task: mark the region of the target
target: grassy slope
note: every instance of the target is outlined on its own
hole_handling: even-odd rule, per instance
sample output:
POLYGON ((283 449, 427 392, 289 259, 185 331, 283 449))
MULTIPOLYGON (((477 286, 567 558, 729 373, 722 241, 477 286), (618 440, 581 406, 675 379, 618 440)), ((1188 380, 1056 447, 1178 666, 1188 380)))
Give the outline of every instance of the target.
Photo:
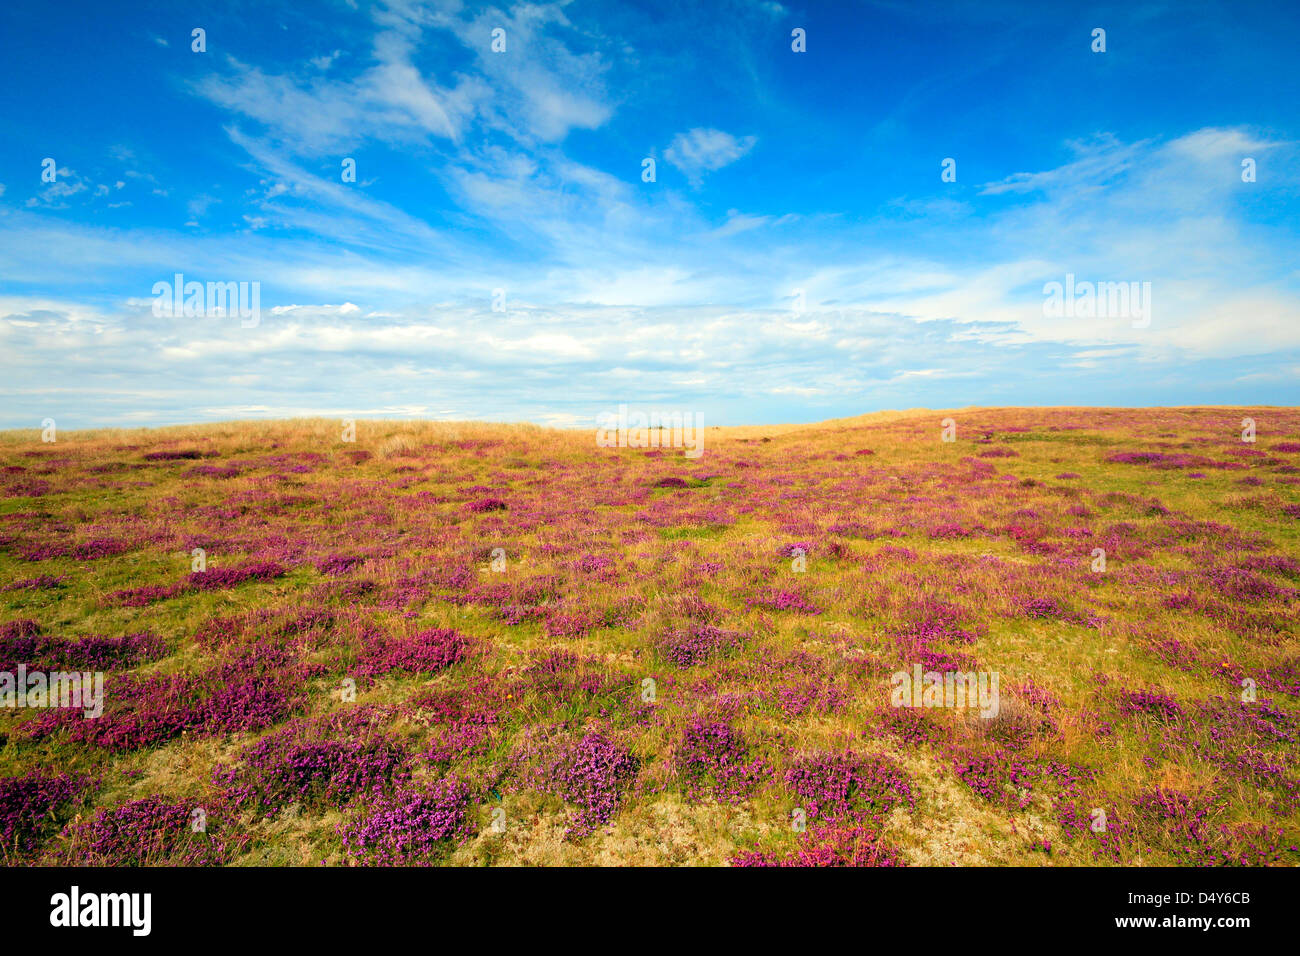
MULTIPOLYGON (((170 653, 140 673, 204 673, 230 652, 194 640, 206 620, 268 609, 241 640, 280 642, 320 670, 304 679, 307 714, 349 709, 337 692, 375 634, 407 635, 432 626, 453 627, 477 640, 478 653, 440 673, 395 674, 359 681, 358 705, 385 705, 385 728, 418 753, 443 731, 413 700, 425 690, 485 687, 497 715, 484 751, 416 771, 416 781, 448 773, 471 784, 476 836, 445 852, 449 863, 721 863, 753 847, 788 855, 802 844, 788 822, 800 800, 781 779, 800 755, 839 751, 885 755, 907 771, 917 800, 872 822, 910 864, 1188 863, 1189 846, 1295 863, 1300 821, 1296 805, 1296 575, 1283 562, 1273 571, 1248 565, 1261 555, 1300 556, 1295 453, 1267 454, 1275 444, 1300 441, 1300 414, 1290 409, 972 409, 886 413, 807 426, 708 430, 701 459, 595 447, 590 433, 478 424, 360 422, 352 445, 335 421, 251 422, 179 428, 63 433, 46 445, 35 431, 0 433, 7 497, 0 499, 0 585, 45 574, 66 576, 58 588, 3 591, 5 620, 34 619, 50 635, 121 634, 147 629, 164 637, 170 653), (899 639, 947 610, 977 639, 931 644, 1000 674, 1004 716, 993 722, 946 710, 921 715, 926 741, 901 738, 888 710, 888 673, 912 661, 899 639), (589 836, 565 839, 573 804, 527 783, 526 743, 544 734, 568 741, 596 728, 638 756, 638 778, 610 820, 589 836), (696 714, 731 724, 771 771, 732 803, 690 791, 675 770, 684 729, 696 714), (1196 702, 1239 697, 1241 676, 1253 674, 1291 732, 1262 746, 1248 736, 1217 743, 1212 759, 1194 745, 1211 730, 1196 702), (113 591, 183 581, 196 543, 216 568, 269 558, 289 569, 278 579, 176 596, 137 608, 114 606, 113 591), (666 659, 660 639, 708 619, 692 597, 721 610, 720 626, 743 633, 741 645, 690 668, 666 659), (1124 831, 1114 854, 1061 824, 1064 797, 1084 810, 1103 806, 1124 831), (523 595, 542 578, 550 590, 521 624, 502 619, 503 600, 449 601, 473 588, 507 585, 523 595), (23 560, 25 547, 95 539, 125 542, 129 549, 107 558, 23 560), (1019 789, 1006 770, 1018 761, 1038 769, 1057 761, 1095 774, 1069 795, 1047 779, 1019 789), (332 608, 335 623, 299 639, 275 638, 266 622, 300 608, 332 608), (1204 826, 1146 812, 1134 801, 1155 790, 1183 795, 1206 811, 1204 826), (1167 693, 1184 711, 1176 720, 1124 705, 1124 690, 1167 693), (1105 460, 1132 450, 1199 456, 1211 463, 1164 468, 1105 460), (991 759, 995 795, 983 796, 953 770, 973 753, 991 759), (753 607, 749 601, 773 590, 798 593, 821 614, 753 607), (557 647, 569 652, 570 685, 539 680, 537 663, 557 647), (312 563, 332 554, 367 558, 345 575, 323 576, 312 563), (200 449, 203 461, 145 461, 147 451, 200 449), (811 543, 807 573, 796 574, 781 547, 811 543), (1262 753, 1285 771, 1243 770, 1239 757, 1262 753), (657 704, 643 708, 636 689, 647 675, 658 681, 657 704), (195 465, 234 465, 235 477, 188 474, 195 465), (1245 414, 1260 422, 1256 445, 1238 440, 1245 414), (505 834, 484 833, 495 806, 506 809, 505 834), (939 441, 939 418, 955 417, 959 441, 939 441), (467 503, 499 497, 509 510, 472 512, 467 503), (1107 572, 1089 573, 1089 553, 1107 548, 1107 572), (489 570, 491 548, 505 548, 507 571, 489 570), (613 559, 609 570, 583 570, 583 557, 613 559), (667 475, 686 478, 687 488, 654 488, 667 475), (1281 827, 1281 837, 1247 835, 1245 828, 1281 827), (361 595, 342 588, 356 579, 375 585, 361 595)), ((254 735, 188 734, 159 746, 115 753, 57 735, 36 743, 20 732, 31 712, 0 712, 0 775, 17 776, 38 767, 96 774, 99 788, 61 818, 157 793, 197 806, 221 806, 211 774, 217 761, 235 761, 254 735)), ((222 808, 251 839, 233 863, 345 861, 335 824, 365 810, 365 799, 260 818, 222 808)))

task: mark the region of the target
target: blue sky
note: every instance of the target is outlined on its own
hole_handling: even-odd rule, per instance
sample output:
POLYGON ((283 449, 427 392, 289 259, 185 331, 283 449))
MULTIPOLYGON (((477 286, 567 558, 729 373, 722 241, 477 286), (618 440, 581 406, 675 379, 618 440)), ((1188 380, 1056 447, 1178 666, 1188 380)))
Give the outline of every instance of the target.
POLYGON ((17 0, 0 8, 0 427, 35 427, 48 416, 65 428, 305 415, 520 420, 581 427, 620 403, 700 413, 707 424, 812 421, 888 408, 1021 405, 1300 404, 1300 76, 1300 11, 1291 3, 1116 4, 667 2, 488 5, 430 2, 67 3, 58 7, 17 0), (154 315, 153 286, 178 272, 193 281, 260 282, 261 321, 250 329, 236 317, 154 315), (1088 282, 1150 282, 1150 319, 1045 316, 1043 286, 1070 274, 1088 282), (793 29, 806 30, 806 53, 791 50, 793 29), (343 159, 356 160, 356 183, 341 180, 343 159), (956 160, 956 182, 941 181, 943 159, 956 160), (1094 27, 1106 30, 1106 52, 1092 52, 1094 27), (206 52, 192 51, 192 29, 205 29, 206 52), (41 181, 44 158, 55 159, 56 182, 41 181), (1241 181, 1244 158, 1255 160, 1256 182, 1241 181), (642 181, 644 159, 655 160, 655 182, 642 181))

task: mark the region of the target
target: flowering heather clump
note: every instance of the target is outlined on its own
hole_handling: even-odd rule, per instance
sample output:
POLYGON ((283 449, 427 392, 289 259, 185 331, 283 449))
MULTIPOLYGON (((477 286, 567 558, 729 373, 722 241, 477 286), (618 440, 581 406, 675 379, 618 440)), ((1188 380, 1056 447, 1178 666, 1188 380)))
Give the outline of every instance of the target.
POLYGON ((680 477, 670 476, 659 479, 653 483, 652 487, 659 488, 671 488, 676 489, 689 487, 689 483, 680 477))
POLYGON ((240 473, 239 468, 210 465, 200 465, 189 469, 183 473, 185 477, 219 478, 224 479, 237 477, 240 473))
POLYGON ((1046 714, 1051 713, 1059 709, 1061 705, 1060 699, 1050 692, 1027 679, 1012 688, 1016 695, 1022 700, 1042 713, 1046 714))
POLYGON ((697 716, 685 730, 676 752, 675 761, 677 772, 687 784, 688 795, 694 797, 707 787, 719 801, 736 800, 746 797, 766 774, 762 760, 749 760, 747 747, 741 734, 725 722, 709 722, 697 716))
POLYGON ((838 688, 816 681, 810 680, 778 686, 772 690, 771 699, 780 712, 791 718, 804 715, 811 712, 832 713, 842 708, 846 699, 838 688))
POLYGON ((557 637, 570 638, 583 636, 596 627, 597 623, 593 618, 584 613, 566 613, 558 611, 552 611, 546 615, 544 625, 546 634, 551 637, 557 637))
MULTIPOLYGON (((1275 665, 1255 670, 1252 673, 1259 686, 1269 691, 1286 694, 1292 697, 1300 697, 1300 658, 1293 657, 1275 665)), ((1240 684, 1239 678, 1233 682, 1240 684)))
POLYGON ((705 662, 740 645, 743 635, 737 632, 725 630, 710 624, 695 624, 688 628, 670 631, 660 639, 660 650, 669 661, 680 667, 691 667, 705 662))
POLYGON ((859 522, 838 522, 831 525, 827 530, 829 534, 850 538, 870 540, 877 537, 876 533, 868 526, 859 522))
POLYGON ((959 524, 951 523, 938 525, 929 532, 929 538, 936 540, 952 539, 968 537, 974 533, 973 529, 968 530, 959 524))
POLYGON ((191 572, 186 581, 188 588, 199 590, 213 590, 233 587, 250 580, 270 580, 281 576, 286 572, 282 566, 274 562, 256 562, 237 567, 227 568, 210 568, 201 572, 191 572))
POLYGON ((969 751, 958 751, 954 764, 954 769, 959 780, 984 799, 1014 809, 1022 809, 1028 806, 1038 773, 1021 757, 1003 752, 984 753, 969 751))
POLYGON ((72 557, 81 560, 92 560, 120 555, 129 550, 131 546, 128 542, 102 538, 97 538, 78 543, 72 546, 70 553, 72 557))
POLYGON ((820 827, 807 831, 796 852, 783 858, 775 854, 752 851, 733 858, 730 865, 742 867, 891 867, 904 866, 898 850, 888 845, 878 831, 861 825, 848 827, 820 827))
POLYGON ((315 562, 315 566, 319 574, 333 576, 346 574, 365 562, 366 558, 354 555, 332 555, 315 562))
POLYGON ((763 591, 758 595, 746 601, 750 606, 764 608, 776 611, 792 610, 809 614, 820 614, 821 610, 799 594, 795 592, 777 588, 771 588, 763 591))
POLYGON ((36 852, 51 829, 57 812, 65 808, 84 792, 88 785, 86 778, 65 774, 54 775, 35 771, 24 776, 0 779, 0 860, 6 859, 8 854, 15 853, 20 857, 36 852))
POLYGON ((251 653, 219 665, 201 675, 175 674, 141 677, 128 673, 109 676, 104 685, 105 712, 97 719, 83 719, 81 711, 64 709, 48 710, 24 726, 33 739, 46 739, 63 728, 71 741, 89 744, 115 753, 160 746, 186 732, 202 734, 225 734, 259 729, 287 718, 302 701, 302 671, 277 649, 254 649, 251 653))
POLYGON ((490 740, 490 733, 484 726, 473 723, 456 723, 434 734, 433 743, 421 754, 422 758, 433 764, 449 766, 465 756, 486 753, 490 740))
POLYGON ((49 493, 52 487, 49 482, 38 479, 16 481, 8 484, 4 491, 4 498, 42 497, 49 493))
POLYGON ((392 782, 405 779, 406 750, 398 742, 379 731, 373 724, 374 714, 361 710, 345 717, 303 718, 243 749, 234 764, 217 766, 212 778, 236 805, 249 805, 269 815, 294 802, 311 807, 340 806, 360 795, 388 787, 392 782))
POLYGON ((358 661, 360 674, 369 677, 380 676, 391 672, 406 673, 434 673, 447 669, 464 658, 472 646, 470 639, 452 628, 433 628, 408 637, 394 637, 383 640, 367 648, 358 661))
POLYGON ((43 574, 31 578, 23 579, 4 585, 0 590, 6 591, 27 590, 42 590, 62 587, 68 575, 49 575, 43 574))
POLYGON ((969 614, 956 607, 929 599, 909 609, 910 621, 901 628, 897 636, 901 643, 911 646, 923 647, 932 641, 938 640, 971 645, 977 641, 983 628, 969 623, 969 614))
POLYGON ((44 635, 6 636, 0 637, 0 669, 12 669, 16 664, 23 663, 30 669, 78 668, 88 670, 107 670, 117 668, 131 668, 164 656, 167 650, 166 642, 156 635, 146 632, 116 637, 86 636, 74 638, 62 638, 44 635))
POLYGON ((778 553, 784 557, 793 558, 801 555, 806 556, 811 556, 814 551, 814 545, 810 542, 793 542, 784 545, 779 549, 778 553))
POLYGON ((1121 690, 1119 696, 1119 709, 1121 713, 1132 715, 1136 714, 1147 715, 1162 721, 1170 721, 1178 719, 1182 714, 1182 709, 1175 698, 1159 691, 1158 690, 1121 690))
POLYGON ((345 852, 362 862, 387 866, 434 863, 457 845, 474 835, 474 827, 469 818, 470 791, 466 784, 453 779, 443 779, 422 790, 403 789, 381 799, 373 809, 368 809, 338 828, 343 838, 345 852))
POLYGON ((104 866, 140 866, 161 865, 206 866, 222 865, 246 843, 246 838, 221 838, 217 819, 204 808, 206 832, 196 832, 192 826, 194 806, 181 803, 170 803, 162 796, 154 795, 109 809, 100 809, 92 821, 70 827, 65 832, 66 841, 56 853, 59 865, 104 866))
POLYGON ((1192 862, 1201 866, 1228 865, 1254 866, 1298 861, 1300 849, 1284 846, 1281 830, 1265 826, 1254 827, 1212 822, 1226 810, 1225 803, 1206 796, 1192 796, 1176 790, 1158 788, 1139 795, 1134 801, 1138 817, 1138 829, 1147 842, 1165 852, 1173 859, 1192 862))
POLYGON ((1106 461, 1111 463, 1124 464, 1144 464, 1167 468, 1180 468, 1206 464, 1207 460, 1198 456, 1184 455, 1168 455, 1156 452, 1120 452, 1107 456, 1106 461))
POLYGON ((1025 601, 1022 605, 1023 612, 1030 618, 1042 619, 1061 618, 1066 617, 1066 612, 1054 598, 1039 597, 1025 601))
POLYGON ((1115 863, 1123 862, 1126 854, 1131 852, 1133 847, 1133 829, 1129 820, 1111 807, 1100 807, 1106 815, 1105 828, 1093 830, 1094 818, 1091 811, 1085 812, 1073 795, 1064 795, 1053 799, 1053 811, 1057 822, 1068 840, 1083 841, 1085 847, 1090 847, 1092 859, 1096 861, 1105 859, 1115 863))
POLYGON ((586 735, 577 743, 563 750, 547 769, 545 780, 549 789, 567 801, 578 805, 579 809, 568 834, 572 836, 585 836, 612 817, 636 777, 639 761, 626 749, 597 731, 586 735))
POLYGON ((1205 576, 1214 591, 1220 595, 1242 601, 1266 601, 1275 600, 1288 601, 1294 599, 1300 593, 1294 589, 1280 587, 1269 580, 1249 571, 1232 568, 1215 568, 1206 572, 1205 576))
POLYGON ((892 545, 885 545, 879 552, 882 557, 889 558, 893 558, 910 562, 918 560, 918 556, 917 552, 909 548, 892 545))
POLYGON ((1185 643, 1173 638, 1167 638, 1151 645, 1151 652, 1165 664, 1180 670, 1191 670, 1200 658, 1194 648, 1185 643))
POLYGON ((409 705, 419 711, 423 718, 438 723, 488 725, 499 723, 500 718, 501 692, 491 679, 486 678, 454 690, 426 690, 411 699, 409 705))
POLYGON ((0 641, 13 641, 32 638, 41 633, 40 623, 32 619, 17 619, 0 624, 0 641))
POLYGON ((1241 569, 1247 571, 1257 571, 1281 574, 1289 578, 1300 579, 1300 560, 1282 554, 1271 554, 1247 557, 1240 565, 1241 569))
MULTIPOLYGON (((930 710, 919 708, 880 706, 873 713, 872 727, 910 747, 914 747, 937 742, 947 735, 948 729, 937 723, 930 710)), ((864 732, 864 736, 873 736, 871 730, 864 732)))
POLYGON ((1176 844, 1178 852, 1198 853, 1203 851, 1210 838, 1210 829, 1209 817, 1221 809, 1201 800, 1195 800, 1187 794, 1173 790, 1158 789, 1138 796, 1133 803, 1140 816, 1159 821, 1164 825, 1169 835, 1176 844))
POLYGON ((275 633, 284 636, 296 636, 315 629, 327 628, 335 623, 335 614, 329 610, 322 608, 305 608, 290 612, 278 625, 275 629, 275 633))
POLYGON ((106 679, 104 687, 105 711, 101 717, 91 720, 84 719, 79 711, 49 710, 26 726, 38 740, 47 736, 64 727, 72 741, 96 746, 112 752, 123 752, 157 746, 178 736, 187 729, 202 724, 200 686, 193 678, 182 675, 139 677, 132 674, 120 674, 106 679))
POLYGON ((491 497, 481 498, 467 504, 467 510, 474 513, 480 513, 509 510, 507 504, 500 499, 491 497))
POLYGON ((914 806, 915 800, 909 778, 903 770, 886 758, 878 756, 859 756, 849 752, 810 755, 799 760, 785 773, 785 782, 803 801, 803 807, 809 819, 837 820, 846 818, 856 820, 883 815, 897 805, 914 806))
POLYGON ((245 633, 246 620, 241 616, 234 617, 216 617, 208 619, 195 631, 195 639, 201 646, 211 649, 217 648, 235 641, 245 633))
POLYGON ((203 682, 213 689, 199 707, 199 727, 205 734, 226 734, 256 731, 280 722, 301 707, 305 697, 302 687, 303 670, 286 652, 274 647, 258 646, 241 656, 220 665, 204 675, 203 682))
POLYGON ((587 554, 583 554, 574 564, 575 569, 587 574, 596 574, 614 569, 614 561, 611 557, 587 554))
POLYGON ((204 457, 202 452, 195 450, 165 450, 161 451, 146 453, 143 457, 147 461, 199 460, 204 457))
POLYGON ((1160 600, 1161 606, 1170 610, 1196 609, 1200 607, 1202 602, 1198 596, 1191 592, 1182 592, 1168 595, 1160 600))

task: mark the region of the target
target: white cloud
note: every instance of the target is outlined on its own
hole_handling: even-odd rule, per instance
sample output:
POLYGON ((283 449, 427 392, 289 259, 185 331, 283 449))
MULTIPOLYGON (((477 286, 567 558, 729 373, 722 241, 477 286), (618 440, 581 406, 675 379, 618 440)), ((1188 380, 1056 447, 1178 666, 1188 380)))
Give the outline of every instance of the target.
POLYGON ((693 183, 701 181, 704 173, 715 171, 740 159, 752 149, 756 142, 756 136, 746 136, 739 139, 724 131, 705 128, 695 128, 687 132, 678 134, 664 153, 665 159, 682 170, 693 183))

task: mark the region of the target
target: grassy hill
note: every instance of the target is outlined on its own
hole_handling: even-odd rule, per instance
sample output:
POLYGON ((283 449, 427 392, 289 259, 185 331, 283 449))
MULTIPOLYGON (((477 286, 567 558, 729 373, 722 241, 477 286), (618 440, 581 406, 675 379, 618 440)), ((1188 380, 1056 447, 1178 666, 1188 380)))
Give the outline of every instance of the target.
POLYGON ((358 422, 351 442, 338 421, 241 422, 144 430, 0 433, 0 672, 104 672, 103 715, 40 706, 0 707, 0 830, 4 862, 247 863, 1030 865, 1300 863, 1300 589, 1300 410, 1035 408, 889 412, 810 425, 706 429, 700 458, 675 449, 597 448, 592 432, 476 423, 358 422), (922 671, 997 676, 997 716, 962 706, 894 707, 892 675, 922 671), (1244 417, 1257 422, 1256 441, 1241 440, 1244 417))

